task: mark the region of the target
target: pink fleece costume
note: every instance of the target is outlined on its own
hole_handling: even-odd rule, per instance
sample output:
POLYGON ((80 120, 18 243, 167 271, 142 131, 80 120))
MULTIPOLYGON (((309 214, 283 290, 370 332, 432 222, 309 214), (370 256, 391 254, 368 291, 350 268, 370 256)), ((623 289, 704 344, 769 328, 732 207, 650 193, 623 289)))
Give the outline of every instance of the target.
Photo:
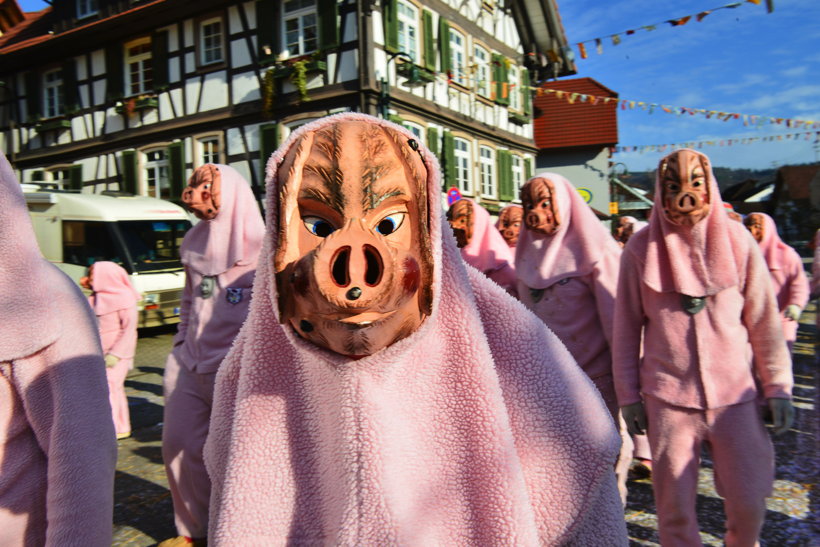
POLYGON ((216 165, 221 177, 222 205, 214 220, 201 220, 186 234, 180 251, 186 274, 178 332, 174 339, 174 348, 166 363, 164 382, 165 399, 163 437, 163 456, 173 499, 176 527, 181 535, 201 539, 207 534, 210 485, 202 458, 202 452, 209 426, 215 374, 247 315, 256 263, 264 232, 264 223, 249 185, 235 169, 225 165, 216 165))
POLYGON ((805 308, 809 299, 809 284, 804 269, 802 259, 796 251, 780 239, 775 222, 770 216, 764 213, 756 212, 753 214, 758 215, 764 219, 763 238, 759 245, 769 270, 774 287, 774 292, 780 314, 785 339, 791 352, 797 337, 798 321, 786 317, 784 313, 787 307, 791 305, 798 305, 801 310, 805 308))
POLYGON ((112 537, 114 468, 116 463, 116 444, 108 399, 103 360, 93 316, 83 295, 71 280, 41 257, 19 184, 5 156, 0 153, 0 201, 3 205, 0 225, 0 377, 0 546, 62 546, 67 545, 110 546, 112 537))
POLYGON ((789 398, 792 386, 791 365, 784 342, 767 269, 756 243, 743 226, 724 215, 717 184, 706 156, 688 149, 703 163, 710 196, 710 208, 707 216, 691 226, 673 224, 664 213, 661 172, 669 156, 662 161, 655 192, 655 205, 647 228, 633 235, 623 251, 615 312, 618 319, 614 326, 613 368, 619 404, 623 407, 644 401, 653 461, 653 479, 661 542, 665 546, 700 545, 695 505, 701 444, 708 443, 713 456, 717 489, 724 498, 727 517, 726 545, 754 545, 765 515, 765 498, 770 492, 773 479, 773 455, 771 443, 756 409, 756 388, 747 348, 750 343, 755 356, 755 366, 765 397, 789 398))
POLYGON ((273 155, 267 166, 267 232, 249 318, 218 373, 211 429, 206 446, 206 462, 213 484, 209 541, 214 545, 270 545, 299 544, 352 545, 552 545, 626 545, 625 527, 611 469, 617 450, 618 438, 591 383, 583 376, 559 341, 529 312, 480 272, 463 264, 449 228, 440 218, 438 164, 427 149, 419 147, 427 170, 430 241, 434 267, 432 312, 415 332, 371 355, 356 360, 322 349, 300 338, 290 325, 279 324, 277 292, 270 267, 278 241, 278 164, 302 135, 341 120, 364 120, 389 127, 412 139, 404 128, 361 114, 340 114, 303 126, 273 155))
POLYGON ((140 294, 132 287, 128 274, 122 267, 113 262, 104 261, 93 264, 92 293, 89 297, 89 302, 97 318, 97 323, 104 355, 113 355, 120 360, 113 366, 106 368, 109 392, 109 399, 112 410, 115 432, 119 435, 130 434, 131 429, 128 403, 124 387, 126 375, 133 365, 137 342, 137 303, 141 298, 140 294))
POLYGON ((461 198, 473 202, 473 233, 469 243, 460 250, 462 257, 466 263, 477 269, 515 297, 516 274, 513 263, 514 257, 512 250, 495 227, 487 210, 469 198, 461 198))

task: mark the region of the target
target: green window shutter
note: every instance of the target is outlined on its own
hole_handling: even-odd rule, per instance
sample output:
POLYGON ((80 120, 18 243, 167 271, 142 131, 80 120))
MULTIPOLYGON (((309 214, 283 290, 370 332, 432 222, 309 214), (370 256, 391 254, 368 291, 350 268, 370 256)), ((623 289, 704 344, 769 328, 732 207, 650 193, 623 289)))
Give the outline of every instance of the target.
POLYGON ((168 31, 160 31, 152 34, 152 60, 153 86, 156 91, 167 89, 169 82, 169 67, 168 56, 169 42, 168 31))
POLYGON ((439 46, 441 62, 441 72, 442 72, 448 75, 451 71, 450 47, 449 32, 450 26, 446 19, 440 16, 439 19, 439 46))
POLYGON ((255 4, 256 10, 256 19, 257 41, 260 60, 273 61, 279 52, 281 46, 279 38, 279 20, 280 6, 278 1, 274 0, 257 0, 255 4))
POLYGON ((493 72, 496 83, 496 95, 495 102, 501 105, 509 105, 509 96, 510 90, 508 84, 508 75, 507 62, 503 55, 494 55, 494 70, 493 72))
POLYGON ((442 153, 444 165, 444 175, 443 187, 445 191, 450 187, 457 186, 456 181, 456 170, 454 148, 454 136, 449 132, 445 132, 443 136, 443 149, 442 153))
POLYGON ((275 152, 279 145, 279 123, 272 123, 270 124, 265 124, 260 127, 260 153, 261 175, 263 181, 266 177, 266 169, 267 163, 271 155, 275 152))
POLYGON ((319 19, 319 49, 324 51, 338 47, 339 39, 338 5, 336 0, 318 0, 317 4, 319 19))
POLYGON ((513 193, 511 171, 511 156, 510 151, 502 150, 498 152, 497 165, 498 175, 499 199, 503 201, 512 201, 514 198, 513 193))
POLYGON ((62 70, 62 77, 64 97, 64 106, 66 114, 71 114, 75 112, 79 109, 79 98, 76 73, 76 65, 74 59, 70 58, 63 63, 62 70))
POLYGON ((41 182, 45 180, 45 171, 41 170, 37 170, 32 172, 31 176, 31 180, 34 182, 41 182))
POLYGON ((126 192, 136 195, 137 193, 137 165, 136 150, 126 150, 122 152, 122 180, 120 186, 120 190, 126 192))
POLYGON ((532 158, 525 158, 524 161, 524 173, 525 183, 531 179, 533 175, 533 169, 532 158))
POLYGON ((529 87, 530 83, 529 72, 526 70, 520 70, 520 89, 523 108, 523 111, 526 116, 530 116, 532 111, 531 98, 531 93, 529 87))
POLYGON ((440 157, 440 150, 439 133, 437 128, 433 127, 427 127, 427 143, 428 147, 433 154, 438 158, 440 157))
POLYGON ((33 71, 25 73, 25 88, 27 115, 27 122, 36 122, 42 117, 41 82, 40 80, 41 76, 39 72, 33 71))
POLYGON ((117 44, 106 48, 106 101, 114 101, 118 100, 124 96, 124 65, 123 50, 121 44, 117 44))
POLYGON ((431 71, 435 71, 436 65, 433 20, 433 14, 425 9, 422 16, 423 47, 423 67, 431 71))
POLYGON ((397 0, 385 0, 383 4, 383 8, 385 40, 385 47, 388 51, 397 52, 399 47, 398 44, 398 27, 397 0))
POLYGON ((72 165, 69 169, 69 188, 72 190, 80 191, 83 186, 82 165, 72 165))
POLYGON ((184 153, 184 143, 181 141, 177 141, 170 144, 167 149, 169 161, 169 171, 170 193, 172 200, 181 200, 182 191, 186 184, 186 169, 184 153))

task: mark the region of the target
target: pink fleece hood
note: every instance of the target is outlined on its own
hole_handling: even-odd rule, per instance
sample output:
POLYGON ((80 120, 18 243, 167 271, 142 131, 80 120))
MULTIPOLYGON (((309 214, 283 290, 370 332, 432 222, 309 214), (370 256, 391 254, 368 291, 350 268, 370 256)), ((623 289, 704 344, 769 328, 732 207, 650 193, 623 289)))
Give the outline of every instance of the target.
POLYGON ((467 245, 461 249, 462 256, 467 263, 486 274, 504 268, 506 264, 513 266, 513 257, 511 249, 492 222, 488 211, 471 199, 461 198, 473 203, 472 211, 473 229, 472 237, 467 245))
POLYGON ((543 289, 551 286, 564 278, 582 276, 591 272, 598 261, 608 253, 620 253, 620 248, 573 186, 565 177, 555 173, 544 172, 533 176, 530 180, 541 178, 552 180, 561 220, 558 230, 550 236, 533 231, 523 223, 516 248, 515 263, 517 276, 527 286, 534 289, 543 289))
POLYGON ((751 237, 741 224, 731 220, 725 213, 718 186, 708 157, 694 150, 682 149, 666 156, 660 161, 656 179, 654 203, 649 221, 647 254, 643 268, 643 281, 657 292, 675 292, 694 297, 713 295, 739 283, 738 264, 744 264, 743 256, 735 256, 748 246, 744 238, 751 237), (680 152, 689 152, 697 155, 705 169, 709 190, 710 208, 707 216, 692 226, 679 225, 669 221, 664 211, 661 171, 667 159, 680 152))
POLYGON ((218 373, 205 460, 212 483, 209 543, 362 545, 555 544, 576 538, 591 526, 607 521, 605 543, 625 543, 621 507, 609 512, 608 482, 618 443, 602 402, 559 341, 533 315, 480 273, 465 268, 448 225, 441 218, 439 166, 427 148, 418 146, 427 172, 430 245, 434 264, 431 313, 414 333, 368 356, 356 359, 326 350, 301 338, 290 325, 280 325, 272 263, 278 240, 279 165, 300 137, 339 122, 361 121, 387 127, 411 140, 413 135, 398 125, 362 114, 346 113, 327 117, 298 128, 271 158, 267 166, 267 226, 249 316, 218 373))
POLYGON ((764 231, 762 241, 759 242, 759 246, 768 266, 769 270, 777 270, 782 269, 791 262, 791 258, 794 251, 791 247, 782 241, 778 234, 776 225, 774 221, 769 215, 759 212, 752 213, 758 215, 764 219, 764 231))
POLYGON ((93 296, 91 300, 94 311, 98 317, 118 310, 131 308, 141 299, 141 295, 131 285, 130 278, 126 271, 120 266, 113 262, 107 261, 93 263, 93 279, 92 284, 93 296))
POLYGON ((258 206, 249 185, 235 169, 228 165, 216 165, 221 177, 222 193, 222 201, 219 212, 213 220, 201 220, 186 235, 180 250, 181 262, 204 276, 214 276, 225 272, 236 265, 245 265, 255 260, 262 245, 261 235, 263 231, 260 216, 256 214, 249 214, 258 206))

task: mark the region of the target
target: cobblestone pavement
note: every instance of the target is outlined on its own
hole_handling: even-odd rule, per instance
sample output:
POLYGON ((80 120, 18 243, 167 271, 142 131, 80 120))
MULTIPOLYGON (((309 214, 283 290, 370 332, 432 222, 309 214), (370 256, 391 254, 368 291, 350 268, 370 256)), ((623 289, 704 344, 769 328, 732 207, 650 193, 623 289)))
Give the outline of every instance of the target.
MULTIPOLYGON (((172 505, 161 457, 162 373, 174 329, 159 328, 141 333, 135 367, 128 376, 126 385, 131 411, 133 436, 120 442, 115 489, 114 546, 151 546, 175 534, 172 505)), ((791 432, 774 439, 777 458, 776 480, 773 494, 767 504, 768 510, 761 540, 762 546, 820 546, 820 491, 817 484, 820 473, 818 408, 820 404, 820 361, 816 353, 815 306, 811 303, 801 318, 801 326, 794 356, 796 422, 791 432)), ((629 494, 625 511, 631 546, 658 546, 657 523, 650 480, 629 481, 629 494)), ((722 545, 724 515, 721 500, 714 490, 710 459, 704 454, 698 494, 698 515, 703 544, 713 546, 722 545)))

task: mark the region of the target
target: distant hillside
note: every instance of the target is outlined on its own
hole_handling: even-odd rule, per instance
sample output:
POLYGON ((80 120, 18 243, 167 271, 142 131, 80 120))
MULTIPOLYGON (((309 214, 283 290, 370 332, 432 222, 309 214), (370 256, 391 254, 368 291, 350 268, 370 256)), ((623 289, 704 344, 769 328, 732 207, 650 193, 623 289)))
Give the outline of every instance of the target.
MULTIPOLYGON (((748 169, 736 169, 721 167, 714 167, 713 170, 718 181, 718 185, 722 191, 729 186, 752 179, 759 181, 775 181, 775 169, 756 170, 748 169)), ((627 175, 618 176, 620 179, 627 183, 641 187, 651 192, 654 190, 655 178, 655 174, 653 170, 646 172, 631 172, 627 175)))

